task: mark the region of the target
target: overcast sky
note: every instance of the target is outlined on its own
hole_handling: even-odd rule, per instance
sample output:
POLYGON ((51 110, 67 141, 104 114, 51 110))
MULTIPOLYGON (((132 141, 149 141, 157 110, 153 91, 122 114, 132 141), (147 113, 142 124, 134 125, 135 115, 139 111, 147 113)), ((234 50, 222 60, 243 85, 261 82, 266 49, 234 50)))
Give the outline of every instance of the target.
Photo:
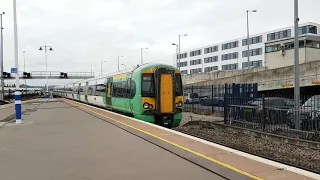
MULTIPOLYGON (((293 25, 293 0, 155 0, 21 0, 17 0, 19 49, 19 67, 23 69, 23 58, 22 51, 26 50, 26 71, 40 71, 45 70, 44 52, 38 50, 40 45, 49 45, 53 47, 54 51, 48 53, 48 71, 64 71, 68 72, 85 71, 89 72, 92 63, 94 72, 100 73, 100 61, 107 61, 103 66, 104 74, 117 71, 117 56, 122 55, 121 64, 125 64, 130 67, 140 63, 140 47, 146 47, 150 48, 144 51, 144 62, 160 62, 173 65, 173 56, 176 48, 170 44, 178 42, 178 34, 188 33, 188 36, 181 39, 181 51, 197 47, 246 36, 246 9, 257 9, 259 12, 250 15, 250 33, 257 33, 293 25)), ((4 65, 5 71, 9 71, 14 65, 12 0, 0 0, 0 10, 6 13, 3 18, 4 34, 4 65)), ((300 0, 300 23, 309 22, 320 23, 319 9, 320 5, 320 0, 300 0)))

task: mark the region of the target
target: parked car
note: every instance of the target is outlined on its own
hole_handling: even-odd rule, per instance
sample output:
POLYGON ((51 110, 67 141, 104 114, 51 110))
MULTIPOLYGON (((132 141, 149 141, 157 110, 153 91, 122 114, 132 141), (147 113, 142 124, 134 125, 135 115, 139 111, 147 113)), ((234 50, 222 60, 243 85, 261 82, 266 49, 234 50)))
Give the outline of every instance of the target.
POLYGON ((262 118, 263 120, 263 112, 265 116, 265 123, 268 124, 286 124, 287 122, 287 113, 288 109, 290 109, 294 106, 294 102, 292 99, 277 97, 265 97, 264 108, 263 107, 262 98, 258 98, 254 100, 247 103, 247 105, 241 107, 240 110, 240 114, 241 118, 246 120, 247 121, 262 123, 263 123, 262 118))
POLYGON ((199 103, 199 97, 197 93, 184 93, 184 98, 185 104, 194 103, 199 103))
POLYGON ((216 106, 223 107, 224 105, 224 99, 223 95, 219 96, 220 95, 214 95, 212 98, 212 95, 208 95, 210 96, 207 96, 203 98, 200 99, 200 104, 206 106, 216 106))
MULTIPOLYGON (((320 130, 320 95, 315 95, 310 98, 299 108, 300 116, 300 122, 301 130, 307 130, 305 131, 316 130, 320 130)), ((294 115, 294 109, 291 109, 287 111, 288 123, 289 127, 294 129, 295 128, 294 115)))

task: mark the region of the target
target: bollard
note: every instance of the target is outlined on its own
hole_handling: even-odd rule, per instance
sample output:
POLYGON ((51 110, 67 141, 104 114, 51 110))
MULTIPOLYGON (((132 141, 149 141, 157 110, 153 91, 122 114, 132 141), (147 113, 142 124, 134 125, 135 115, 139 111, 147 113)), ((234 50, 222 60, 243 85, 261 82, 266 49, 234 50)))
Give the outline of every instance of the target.
POLYGON ((16 120, 16 124, 20 124, 22 123, 22 119, 21 115, 22 117, 21 104, 21 92, 20 90, 16 90, 15 93, 15 104, 16 120))

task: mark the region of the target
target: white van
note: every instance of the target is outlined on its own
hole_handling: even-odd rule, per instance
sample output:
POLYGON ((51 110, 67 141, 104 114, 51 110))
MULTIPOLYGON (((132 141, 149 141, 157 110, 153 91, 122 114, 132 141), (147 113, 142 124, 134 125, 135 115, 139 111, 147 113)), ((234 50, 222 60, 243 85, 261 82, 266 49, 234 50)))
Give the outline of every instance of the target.
POLYGON ((199 103, 199 98, 197 93, 184 93, 184 98, 185 104, 194 103, 199 103))

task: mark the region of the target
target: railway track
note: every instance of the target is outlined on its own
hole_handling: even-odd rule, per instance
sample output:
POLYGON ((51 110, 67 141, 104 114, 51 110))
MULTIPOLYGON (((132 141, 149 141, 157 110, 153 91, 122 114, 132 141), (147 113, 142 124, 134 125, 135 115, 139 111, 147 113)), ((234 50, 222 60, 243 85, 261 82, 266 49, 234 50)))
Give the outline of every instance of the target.
MULTIPOLYGON (((313 168, 306 168, 306 167, 302 165, 305 164, 300 162, 306 162, 306 159, 302 158, 299 162, 295 163, 291 163, 287 161, 279 160, 279 158, 276 158, 273 153, 270 153, 269 156, 259 153, 255 152, 249 148, 239 148, 239 146, 229 145, 233 143, 229 143, 223 142, 219 140, 214 140, 212 136, 208 136, 208 134, 199 131, 198 130, 196 134, 195 131, 189 131, 183 128, 190 126, 199 126, 200 128, 207 129, 211 129, 215 130, 217 127, 214 122, 200 121, 194 121, 186 124, 181 127, 174 128, 174 130, 193 136, 199 138, 218 144, 224 146, 244 152, 250 154, 263 158, 271 160, 280 163, 290 166, 298 168, 315 173, 320 174, 320 169, 319 167, 315 169, 313 168)), ((317 167, 316 163, 314 167, 317 167)), ((289 144, 293 146, 295 145, 289 144)), ((320 150, 315 150, 318 151, 320 150)), ((287 152, 290 153, 292 152, 287 152)))

